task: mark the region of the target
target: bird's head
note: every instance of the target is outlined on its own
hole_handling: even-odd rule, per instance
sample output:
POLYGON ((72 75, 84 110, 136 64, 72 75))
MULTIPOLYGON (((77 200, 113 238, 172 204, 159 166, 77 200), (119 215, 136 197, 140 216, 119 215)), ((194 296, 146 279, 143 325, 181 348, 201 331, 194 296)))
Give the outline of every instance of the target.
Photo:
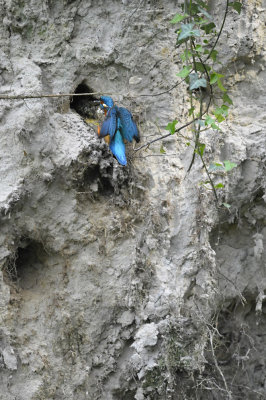
POLYGON ((113 107, 114 103, 111 97, 105 96, 101 96, 100 99, 100 105, 101 109, 105 110, 109 110, 108 109, 113 107))

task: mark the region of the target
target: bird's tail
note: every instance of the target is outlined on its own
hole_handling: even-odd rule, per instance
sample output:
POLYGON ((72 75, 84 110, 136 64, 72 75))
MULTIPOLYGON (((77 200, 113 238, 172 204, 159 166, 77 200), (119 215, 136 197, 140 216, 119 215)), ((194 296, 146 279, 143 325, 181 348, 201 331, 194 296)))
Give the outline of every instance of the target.
POLYGON ((119 163, 124 166, 127 165, 127 161, 125 151, 125 146, 122 135, 121 134, 119 130, 117 130, 109 145, 111 150, 113 154, 116 158, 119 163))

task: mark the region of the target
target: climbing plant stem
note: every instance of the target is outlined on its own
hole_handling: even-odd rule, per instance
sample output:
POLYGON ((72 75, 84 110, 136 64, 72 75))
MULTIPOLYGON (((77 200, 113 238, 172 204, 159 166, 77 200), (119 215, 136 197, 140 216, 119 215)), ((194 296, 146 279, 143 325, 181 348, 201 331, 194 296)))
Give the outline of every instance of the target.
MULTIPOLYGON (((146 148, 150 146, 152 144, 156 142, 164 139, 170 136, 172 136, 172 133, 168 133, 168 134, 163 135, 153 140, 152 140, 145 144, 135 149, 135 153, 136 152, 144 148, 146 148)), ((194 122, 198 119, 196 118, 183 125, 174 132, 175 133, 177 133, 188 126, 194 123, 194 122)))
POLYGON ((218 34, 215 42, 210 51, 208 55, 204 61, 205 62, 210 58, 212 53, 216 46, 219 40, 223 30, 224 26, 228 11, 229 5, 229 0, 226 0, 226 7, 224 15, 222 24, 218 34))
POLYGON ((217 193, 215 188, 214 183, 209 173, 208 169, 201 153, 199 151, 199 154, 202 164, 207 175, 211 186, 212 188, 213 193, 215 197, 216 202, 218 205, 218 198, 217 193))

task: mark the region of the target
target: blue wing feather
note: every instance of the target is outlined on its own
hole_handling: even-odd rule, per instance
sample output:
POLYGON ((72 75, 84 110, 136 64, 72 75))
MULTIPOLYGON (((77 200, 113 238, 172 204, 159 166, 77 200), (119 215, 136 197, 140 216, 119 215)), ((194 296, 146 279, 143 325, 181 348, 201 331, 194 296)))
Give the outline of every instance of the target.
POLYGON ((138 129, 135 122, 134 122, 132 114, 125 108, 121 107, 117 107, 117 112, 119 119, 119 127, 123 138, 132 143, 133 137, 138 143, 140 140, 138 129))
POLYGON ((110 148, 113 154, 116 158, 118 162, 122 165, 127 165, 127 161, 125 153, 125 146, 122 135, 121 134, 119 130, 117 130, 114 137, 113 138, 110 143, 110 148))
POLYGON ((116 108, 114 107, 110 109, 109 110, 106 117, 101 126, 99 135, 100 137, 104 137, 108 135, 110 135, 111 140, 115 134, 117 127, 117 115, 116 108))
POLYGON ((107 111, 108 110, 106 117, 101 126, 99 134, 100 137, 104 137, 110 134, 110 143, 109 147, 113 154, 121 165, 127 165, 127 161, 126 157, 124 139, 132 143, 133 137, 138 143, 140 140, 138 129, 136 123, 134 122, 132 114, 126 108, 114 106, 113 101, 110 97, 106 96, 102 96, 100 100, 101 100, 101 108, 107 111))

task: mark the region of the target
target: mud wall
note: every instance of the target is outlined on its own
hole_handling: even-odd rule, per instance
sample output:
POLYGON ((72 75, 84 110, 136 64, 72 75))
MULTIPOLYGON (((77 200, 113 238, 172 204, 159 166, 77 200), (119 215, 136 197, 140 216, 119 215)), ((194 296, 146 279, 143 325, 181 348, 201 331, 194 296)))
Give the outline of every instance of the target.
MULTIPOLYGON (((227 122, 223 124, 221 133, 207 131, 204 136, 208 156, 218 161, 228 159, 237 163, 237 168, 222 178, 227 187, 220 197, 232 206, 229 210, 217 210, 213 197, 198 184, 203 175, 197 160, 190 173, 186 173, 193 151, 175 136, 163 142, 166 154, 160 154, 160 142, 141 152, 134 152, 132 145, 127 148, 128 165, 125 169, 113 159, 106 144, 98 139, 94 131, 76 111, 68 98, 1 101, 0 152, 0 203, 1 219, 0 242, 1 273, 0 290, 0 400, 82 399, 230 399, 258 399, 266 396, 265 355, 265 228, 265 81, 263 42, 263 1, 251 0, 245 2, 241 16, 232 11, 228 17, 220 44, 222 66, 234 105, 227 122)), ((11 94, 73 93, 81 83, 94 92, 111 93, 114 100, 132 111, 138 123, 143 143, 164 132, 165 125, 174 118, 184 122, 188 96, 185 85, 168 91, 175 84, 178 68, 174 27, 168 22, 181 6, 179 1, 20 1, 3 1, 1 10, 0 93, 11 94)), ((211 11, 219 24, 224 3, 210 2, 211 11)))

